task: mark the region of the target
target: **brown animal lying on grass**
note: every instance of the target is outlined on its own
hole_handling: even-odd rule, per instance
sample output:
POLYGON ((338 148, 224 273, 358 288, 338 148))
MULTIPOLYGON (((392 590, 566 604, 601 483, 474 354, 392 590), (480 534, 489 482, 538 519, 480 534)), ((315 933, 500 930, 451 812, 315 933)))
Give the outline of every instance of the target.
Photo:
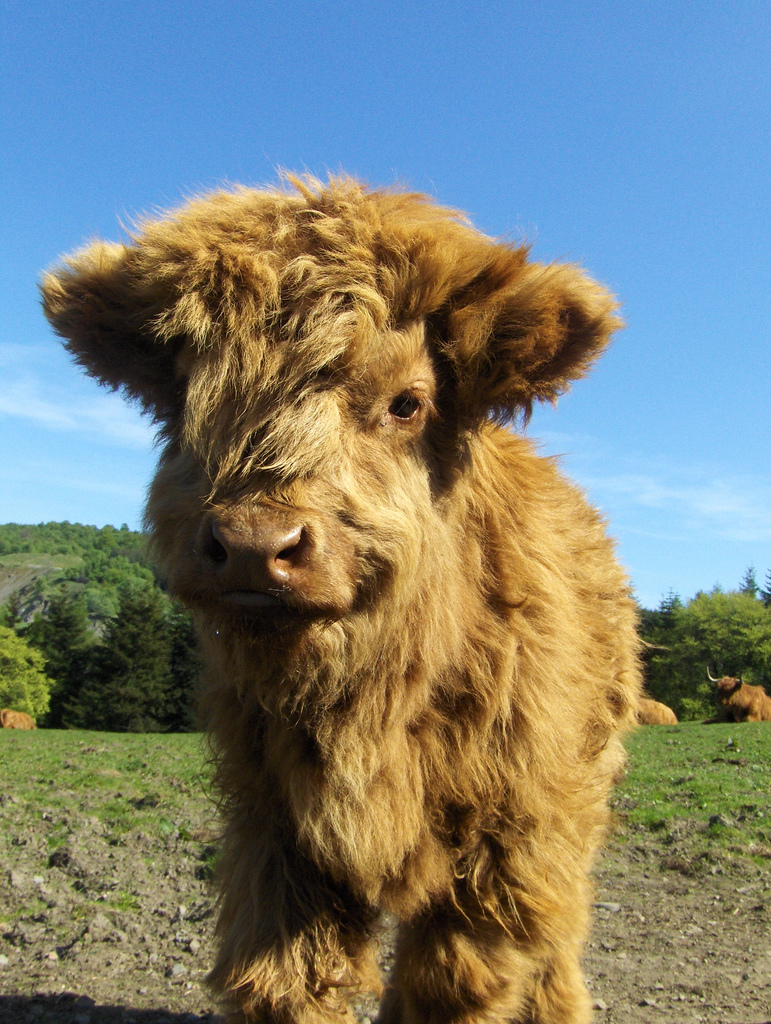
POLYGON ((37 729, 35 721, 28 713, 11 710, 6 708, 0 711, 0 723, 3 728, 27 730, 37 729))
POLYGON ((348 179, 294 182, 296 192, 235 190, 195 200, 163 219, 146 222, 128 244, 93 243, 47 275, 43 287, 46 314, 87 372, 143 403, 158 418, 166 445, 148 502, 147 521, 170 588, 195 610, 209 675, 201 707, 218 752, 217 777, 227 820, 220 874, 219 955, 209 980, 249 1022, 338 1022, 352 990, 379 985, 370 932, 383 907, 401 919, 396 963, 379 1018, 383 1022, 580 1024, 592 1016, 579 961, 590 909, 589 870, 607 824, 606 796, 624 760, 620 734, 634 723, 639 689, 634 605, 600 517, 531 443, 500 424, 542 400, 553 400, 588 369, 618 325, 613 297, 573 266, 530 263, 525 249, 495 242, 420 195, 369 190, 348 179))
POLYGON ((637 719, 640 725, 673 725, 678 723, 678 719, 673 710, 663 703, 647 698, 640 698, 637 713, 637 719))
POLYGON ((708 673, 710 680, 716 684, 718 692, 718 698, 723 706, 725 720, 738 722, 749 721, 771 721, 771 700, 762 686, 754 686, 734 677, 725 676, 719 679, 714 679, 708 673))

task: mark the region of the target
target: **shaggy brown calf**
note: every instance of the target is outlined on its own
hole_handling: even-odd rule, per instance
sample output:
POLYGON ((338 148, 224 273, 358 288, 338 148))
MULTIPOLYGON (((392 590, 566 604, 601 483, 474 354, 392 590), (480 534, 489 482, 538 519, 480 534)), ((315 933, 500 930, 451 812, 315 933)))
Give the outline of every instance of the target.
POLYGON ((166 444, 149 499, 147 521, 171 589, 194 609, 209 675, 201 706, 218 754, 217 778, 227 821, 220 875, 219 954, 209 980, 248 1021, 306 1024, 338 1021, 351 991, 379 984, 370 933, 383 907, 401 920, 396 965, 378 1019, 389 1024, 580 1023, 592 1016, 579 962, 592 897, 588 874, 606 826, 606 796, 624 761, 620 732, 634 724, 639 689, 634 605, 600 517, 530 442, 501 425, 539 400, 553 400, 587 370, 619 324, 612 297, 574 266, 531 264, 524 249, 496 243, 419 195, 368 190, 344 178, 327 184, 297 180, 295 192, 239 190, 195 200, 163 219, 146 222, 127 245, 95 243, 67 260, 43 281, 45 312, 87 372, 143 403, 160 422, 166 444))
POLYGON ((28 713, 11 710, 6 708, 0 711, 0 723, 3 728, 13 729, 28 730, 36 729, 37 727, 33 718, 28 713))
POLYGON ((741 679, 725 676, 718 680, 710 678, 716 683, 719 699, 724 709, 726 719, 737 722, 750 721, 771 721, 771 700, 762 686, 755 686, 745 683, 741 679))
POLYGON ((647 698, 641 698, 639 702, 637 713, 637 719, 640 725, 671 725, 678 724, 678 720, 673 710, 663 703, 647 698))

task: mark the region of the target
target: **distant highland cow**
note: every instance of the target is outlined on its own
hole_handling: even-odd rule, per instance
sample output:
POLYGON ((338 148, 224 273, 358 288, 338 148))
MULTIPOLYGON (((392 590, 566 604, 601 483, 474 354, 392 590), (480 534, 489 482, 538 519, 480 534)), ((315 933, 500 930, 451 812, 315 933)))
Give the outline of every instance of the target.
POLYGON ((771 700, 763 687, 747 684, 740 678, 725 676, 719 679, 714 678, 708 673, 708 677, 717 687, 719 700, 724 710, 724 720, 739 722, 750 721, 771 721, 771 700))
POLYGON ((35 721, 27 712, 15 711, 7 708, 0 711, 0 723, 3 728, 11 729, 30 730, 37 728, 35 721))
POLYGON ((540 400, 552 401, 587 370, 619 325, 613 298, 574 266, 531 263, 524 248, 494 242, 421 195, 367 189, 346 178, 324 184, 296 179, 294 192, 237 190, 195 200, 163 219, 146 222, 127 245, 95 242, 57 267, 43 282, 46 315, 88 373, 144 403, 161 425, 165 447, 148 503, 147 522, 170 589, 195 611, 209 676, 201 708, 218 750, 217 780, 227 821, 220 872, 219 956, 209 979, 243 1021, 306 1024, 351 1020, 344 1007, 353 990, 380 985, 370 936, 382 907, 401 920, 396 962, 378 1019, 384 1024, 585 1024, 592 1012, 579 961, 592 905, 589 872, 607 823, 607 794, 625 759, 620 735, 634 724, 639 692, 634 603, 600 517, 549 460, 504 425, 540 400))
POLYGON ((673 710, 663 703, 647 698, 641 698, 638 705, 637 716, 638 722, 642 725, 673 725, 678 724, 678 720, 673 710))

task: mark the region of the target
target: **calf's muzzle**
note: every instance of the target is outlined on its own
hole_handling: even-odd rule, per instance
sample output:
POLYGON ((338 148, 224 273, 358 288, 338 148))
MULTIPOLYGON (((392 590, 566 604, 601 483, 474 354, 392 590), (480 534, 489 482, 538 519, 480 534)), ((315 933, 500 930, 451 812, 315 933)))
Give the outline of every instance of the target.
POLYGON ((308 569, 314 545, 307 527, 291 514, 269 510, 262 510, 232 521, 210 520, 204 550, 213 571, 222 585, 260 591, 291 590, 301 574, 308 569))
POLYGON ((257 613, 287 610, 328 613, 350 602, 352 548, 347 539, 311 513, 289 507, 254 504, 207 517, 199 534, 200 566, 209 598, 237 610, 257 613))

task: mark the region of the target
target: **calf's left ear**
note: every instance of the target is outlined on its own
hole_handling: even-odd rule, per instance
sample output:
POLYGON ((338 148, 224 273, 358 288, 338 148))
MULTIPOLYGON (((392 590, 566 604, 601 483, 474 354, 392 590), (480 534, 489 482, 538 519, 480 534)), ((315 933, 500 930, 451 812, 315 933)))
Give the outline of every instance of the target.
POLYGON ((476 277, 454 294, 445 312, 442 347, 454 368, 460 401, 470 413, 487 414, 490 410, 502 416, 529 414, 534 400, 553 401, 568 389, 571 382, 583 376, 608 343, 613 332, 623 326, 614 297, 575 265, 527 263, 525 250, 501 246, 476 277))
POLYGON ((135 247, 98 241, 67 258, 44 275, 41 285, 44 312, 56 332, 65 339, 66 347, 90 375, 109 387, 122 389, 129 398, 136 399, 159 420, 169 419, 178 407, 180 386, 176 365, 181 339, 159 337, 155 324, 164 307, 162 288, 138 267, 138 252, 135 247))

